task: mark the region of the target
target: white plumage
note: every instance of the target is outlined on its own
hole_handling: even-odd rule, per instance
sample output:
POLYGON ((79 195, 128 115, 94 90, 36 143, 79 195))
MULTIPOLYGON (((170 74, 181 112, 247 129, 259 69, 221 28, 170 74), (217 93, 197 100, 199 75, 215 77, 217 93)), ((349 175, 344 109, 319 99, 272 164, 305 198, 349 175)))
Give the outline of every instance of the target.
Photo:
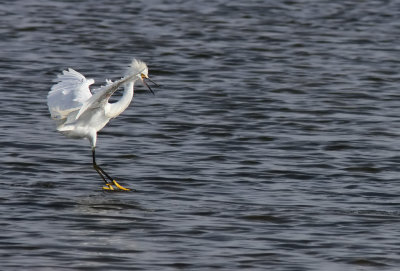
POLYGON ((59 75, 56 80, 57 84, 53 85, 47 97, 48 105, 51 116, 56 122, 57 126, 57 130, 69 137, 74 138, 87 138, 91 144, 93 156, 93 166, 107 184, 106 189, 111 189, 113 184, 122 189, 115 181, 96 164, 95 159, 95 150, 97 138, 97 132, 103 128, 108 123, 111 118, 115 118, 125 110, 129 105, 133 97, 135 81, 140 80, 154 94, 152 90, 144 80, 148 79, 152 82, 148 77, 148 70, 147 66, 144 62, 134 59, 128 69, 124 77, 114 82, 110 80, 106 80, 106 85, 95 90, 93 95, 88 87, 94 83, 94 79, 87 79, 80 73, 70 68, 59 75), (116 103, 109 103, 108 101, 112 94, 121 87, 124 87, 124 92, 121 98, 116 103), (105 179, 108 178, 110 182, 105 179))
POLYGON ((51 90, 48 95, 48 105, 52 118, 56 120, 65 119, 68 115, 70 113, 80 108, 86 100, 88 100, 92 95, 88 87, 95 82, 92 78, 87 80, 82 74, 70 68, 69 67, 68 71, 64 70, 63 73, 57 76, 57 81, 59 81, 56 85, 52 86, 51 90))

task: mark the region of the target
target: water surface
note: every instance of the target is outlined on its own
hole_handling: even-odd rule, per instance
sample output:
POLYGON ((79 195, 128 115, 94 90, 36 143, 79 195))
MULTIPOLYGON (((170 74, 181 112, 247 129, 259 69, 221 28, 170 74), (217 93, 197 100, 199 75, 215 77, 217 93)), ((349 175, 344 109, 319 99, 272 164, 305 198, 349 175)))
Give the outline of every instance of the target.
POLYGON ((24 0, 1 4, 0 45, 0 114, 1 178, 0 203, 0 250, 2 270, 314 270, 397 270, 400 264, 399 137, 400 126, 399 85, 400 48, 398 42, 400 4, 396 1, 201 1, 34 1, 24 0), (101 85, 105 79, 120 78, 133 56, 148 62, 151 77, 162 85, 154 97, 138 84, 132 105, 99 133, 97 153, 99 162, 124 185, 138 190, 132 193, 109 193, 101 191, 102 181, 91 166, 91 153, 88 141, 68 139, 57 133, 47 110, 46 97, 56 75, 70 66, 101 85))

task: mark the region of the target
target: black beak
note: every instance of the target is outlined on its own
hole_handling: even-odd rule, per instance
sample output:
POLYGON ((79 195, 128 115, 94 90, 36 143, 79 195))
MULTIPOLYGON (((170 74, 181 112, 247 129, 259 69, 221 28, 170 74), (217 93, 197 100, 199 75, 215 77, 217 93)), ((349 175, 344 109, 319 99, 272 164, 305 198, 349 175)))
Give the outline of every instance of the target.
POLYGON ((153 90, 151 88, 146 82, 147 81, 143 80, 144 85, 149 89, 151 93, 155 96, 155 94, 153 90))
POLYGON ((159 85, 149 78, 147 77, 148 78, 143 78, 143 82, 146 87, 150 90, 153 95, 155 95, 154 91, 152 90, 150 86, 149 86, 145 80, 148 80, 152 83, 157 87, 159 87, 159 85))
POLYGON ((159 85, 155 82, 149 78, 146 79, 148 80, 152 83, 157 87, 161 86, 159 85))

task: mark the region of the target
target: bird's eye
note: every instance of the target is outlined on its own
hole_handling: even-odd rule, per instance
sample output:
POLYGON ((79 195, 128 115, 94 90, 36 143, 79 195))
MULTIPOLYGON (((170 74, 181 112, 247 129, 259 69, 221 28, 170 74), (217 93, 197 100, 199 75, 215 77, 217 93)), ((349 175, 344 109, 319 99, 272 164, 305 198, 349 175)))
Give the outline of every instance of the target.
POLYGON ((141 78, 144 79, 146 78, 146 74, 145 76, 142 72, 141 74, 141 78))

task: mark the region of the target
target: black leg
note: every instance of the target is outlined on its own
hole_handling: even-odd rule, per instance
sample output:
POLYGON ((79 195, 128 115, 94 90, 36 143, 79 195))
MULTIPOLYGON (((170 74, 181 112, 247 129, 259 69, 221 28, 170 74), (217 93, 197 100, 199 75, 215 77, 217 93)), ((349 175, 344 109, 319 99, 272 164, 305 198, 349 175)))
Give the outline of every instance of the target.
POLYGON ((107 177, 107 176, 101 168, 96 164, 95 155, 95 151, 93 148, 92 152, 93 162, 93 166, 94 168, 100 176, 104 181, 107 185, 108 182, 105 177, 106 177, 108 178, 109 176, 107 177))
POLYGON ((113 190, 112 185, 114 185, 121 190, 129 191, 131 189, 125 188, 120 185, 109 175, 98 165, 97 165, 95 157, 95 150, 93 147, 92 151, 93 165, 94 168, 104 181, 105 182, 107 186, 106 189, 109 190, 113 190), (109 181, 109 182, 105 179, 107 178, 109 181))

